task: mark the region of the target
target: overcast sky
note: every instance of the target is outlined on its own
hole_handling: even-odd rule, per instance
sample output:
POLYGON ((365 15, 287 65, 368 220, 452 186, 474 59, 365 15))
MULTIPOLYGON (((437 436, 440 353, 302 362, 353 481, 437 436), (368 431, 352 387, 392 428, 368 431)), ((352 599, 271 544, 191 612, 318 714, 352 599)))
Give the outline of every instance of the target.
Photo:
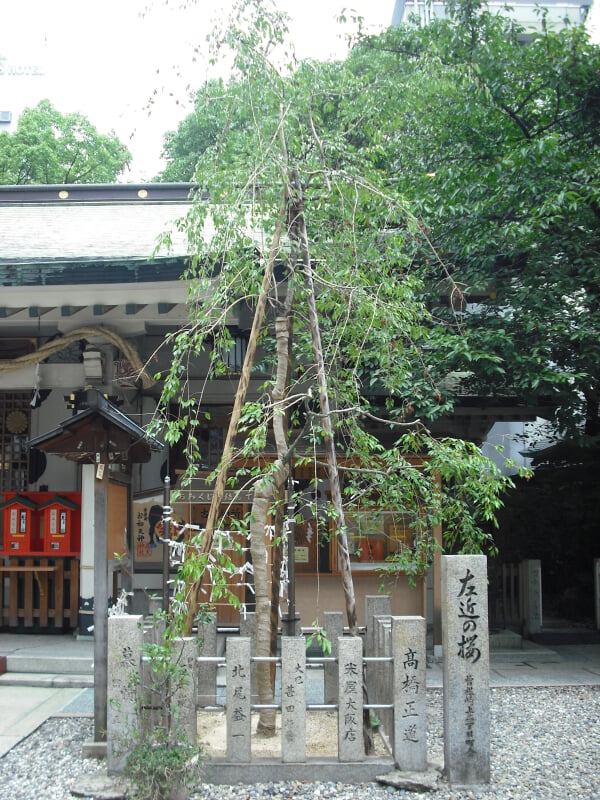
MULTIPOLYGON (((0 2, 0 57, 4 57, 4 70, 0 77, 0 111, 12 110, 14 118, 26 106, 34 105, 46 96, 62 113, 77 111, 85 114, 102 133, 114 129, 134 154, 131 170, 123 178, 128 181, 146 180, 154 176, 161 166, 159 159, 163 132, 176 127, 178 121, 189 111, 186 86, 199 86, 205 78, 207 67, 202 59, 193 60, 194 46, 203 45, 215 16, 223 16, 231 0, 197 0, 187 3, 179 0, 7 0, 0 2), (32 72, 32 67, 39 67, 40 74, 14 74, 32 72)), ((353 9, 364 18, 366 28, 376 33, 390 24, 395 0, 277 0, 278 6, 294 17, 290 25, 297 56, 302 57, 341 57, 345 51, 344 30, 335 19, 344 7, 353 9)))

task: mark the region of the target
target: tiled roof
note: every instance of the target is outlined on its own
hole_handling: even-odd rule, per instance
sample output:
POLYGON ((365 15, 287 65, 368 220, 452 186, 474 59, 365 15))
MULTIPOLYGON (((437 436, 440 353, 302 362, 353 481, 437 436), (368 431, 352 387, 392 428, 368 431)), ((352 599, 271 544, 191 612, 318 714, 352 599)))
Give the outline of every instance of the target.
POLYGON ((185 256, 187 252, 186 236, 174 230, 174 221, 184 215, 189 206, 181 203, 165 204, 125 204, 23 205, 0 205, 0 263, 21 263, 34 262, 118 259, 147 259, 152 258, 160 233, 173 230, 171 256, 185 256))
MULTIPOLYGON (((185 234, 177 230, 175 223, 192 207, 191 184, 154 184, 150 185, 104 185, 0 187, 0 286, 17 287, 31 286, 154 282, 175 280, 182 275, 184 261, 190 252, 185 234), (164 246, 156 253, 159 237, 167 232, 171 238, 170 248, 164 246)), ((269 247, 268 237, 249 224, 244 233, 250 246, 264 251, 269 247)), ((203 238, 209 248, 215 233, 215 226, 209 213, 203 224, 203 238)))

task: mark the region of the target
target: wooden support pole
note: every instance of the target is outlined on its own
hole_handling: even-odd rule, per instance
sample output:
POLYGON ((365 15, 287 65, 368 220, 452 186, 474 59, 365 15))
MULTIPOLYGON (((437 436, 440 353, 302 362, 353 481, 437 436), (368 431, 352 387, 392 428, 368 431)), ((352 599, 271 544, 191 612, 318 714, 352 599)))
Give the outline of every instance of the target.
POLYGON ((94 498, 94 673, 94 737, 96 742, 106 741, 107 721, 107 665, 108 621, 108 578, 107 533, 108 477, 107 465, 99 465, 104 467, 101 477, 96 471, 94 498))

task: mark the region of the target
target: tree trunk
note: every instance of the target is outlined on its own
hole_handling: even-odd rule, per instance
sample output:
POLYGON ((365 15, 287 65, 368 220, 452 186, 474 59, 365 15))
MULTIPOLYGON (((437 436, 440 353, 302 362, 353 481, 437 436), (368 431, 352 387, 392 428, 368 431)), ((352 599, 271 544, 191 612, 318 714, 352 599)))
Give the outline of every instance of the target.
MULTIPOLYGON (((265 543, 265 529, 269 512, 276 494, 276 483, 284 483, 288 468, 276 462, 275 472, 264 478, 255 489, 252 506, 252 520, 250 526, 250 549, 252 556, 256 610, 256 656, 262 657, 270 655, 271 632, 270 623, 270 584, 268 578, 268 552, 265 543)), ((259 704, 273 704, 273 697, 270 676, 270 664, 258 661, 255 665, 256 682, 259 704)), ((257 733, 263 736, 275 736, 275 710, 262 710, 259 715, 257 733)))

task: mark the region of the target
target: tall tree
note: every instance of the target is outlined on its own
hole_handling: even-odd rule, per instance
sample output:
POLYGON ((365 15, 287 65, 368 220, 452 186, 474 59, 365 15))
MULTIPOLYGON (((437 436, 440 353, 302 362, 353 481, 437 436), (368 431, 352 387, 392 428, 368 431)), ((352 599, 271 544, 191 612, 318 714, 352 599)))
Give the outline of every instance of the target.
POLYGON ((388 121, 377 134, 381 143, 381 160, 429 231, 418 258, 426 285, 439 288, 439 295, 449 301, 447 310, 436 308, 451 327, 458 313, 467 337, 474 348, 499 357, 470 363, 470 387, 477 394, 514 395, 532 404, 556 406, 555 429, 588 443, 600 435, 600 288, 598 266, 600 236, 600 48, 589 43, 584 27, 567 27, 555 33, 546 26, 544 12, 540 11, 541 31, 529 35, 506 15, 491 13, 481 0, 457 0, 448 3, 449 17, 425 27, 406 26, 363 42, 351 53, 352 69, 370 80, 371 87, 389 86, 388 121), (441 253, 458 284, 452 287, 429 256, 431 243, 441 253))
MULTIPOLYGON (((448 545, 470 553, 494 545, 480 523, 492 520, 507 480, 469 443, 431 438, 423 422, 449 409, 436 384, 446 375, 446 361, 468 347, 436 322, 423 301, 424 286, 414 268, 417 241, 427 234, 379 163, 381 146, 376 136, 365 135, 366 124, 377 130, 377 108, 386 113, 384 98, 370 95, 370 79, 352 71, 346 63, 321 64, 282 59, 287 32, 285 18, 266 1, 237 3, 229 27, 213 32, 214 48, 232 53, 233 73, 225 88, 210 83, 202 95, 207 117, 227 121, 221 134, 201 146, 195 178, 209 192, 210 202, 198 200, 180 225, 188 234, 192 253, 189 325, 166 342, 173 350, 172 368, 165 376, 161 407, 168 441, 185 436, 189 467, 183 483, 193 482, 199 461, 196 429, 203 414, 207 381, 190 381, 188 365, 203 352, 210 361, 209 378, 224 373, 223 353, 230 343, 227 318, 239 304, 262 307, 267 286, 268 314, 255 317, 251 343, 260 335, 257 359, 246 358, 234 415, 221 465, 214 473, 216 509, 226 470, 230 484, 254 490, 250 527, 259 620, 258 655, 269 654, 268 576, 263 568, 268 529, 292 460, 312 464, 315 476, 328 474, 332 500, 326 510, 330 524, 319 527, 318 537, 335 536, 344 584, 349 628, 356 628, 345 513, 397 509, 413 515, 414 546, 398 554, 398 567, 417 575, 428 567, 435 545, 430 529, 443 521, 448 545), (261 397, 246 397, 245 376, 256 360, 266 378, 261 397), (366 431, 366 422, 378 424, 378 435, 366 431)), ((204 534, 189 543, 176 604, 196 602, 199 583, 210 570, 214 591, 222 591, 224 581, 215 579, 220 567, 231 569, 220 546, 212 547, 224 526, 209 524, 204 534)), ((258 684, 261 703, 270 703, 268 666, 258 684)), ((432 248, 430 260, 442 264, 432 248)))
POLYGON ((236 113, 233 117, 230 113, 230 103, 224 102, 228 96, 231 103, 235 103, 235 92, 231 83, 227 84, 221 79, 213 79, 195 93, 194 111, 183 119, 175 131, 169 131, 164 135, 163 150, 162 154, 167 163, 166 167, 155 179, 161 182, 193 181, 195 174, 196 166, 201 153, 210 147, 216 148, 230 126, 247 127, 251 121, 236 113), (215 103, 213 99, 222 96, 223 103, 215 103))
POLYGON ((48 100, 43 100, 34 108, 26 108, 19 119, 14 133, 0 132, 0 184, 15 184, 112 183, 124 171, 131 156, 128 150, 118 139, 114 133, 102 134, 82 115, 75 113, 63 114, 54 108, 48 100))

